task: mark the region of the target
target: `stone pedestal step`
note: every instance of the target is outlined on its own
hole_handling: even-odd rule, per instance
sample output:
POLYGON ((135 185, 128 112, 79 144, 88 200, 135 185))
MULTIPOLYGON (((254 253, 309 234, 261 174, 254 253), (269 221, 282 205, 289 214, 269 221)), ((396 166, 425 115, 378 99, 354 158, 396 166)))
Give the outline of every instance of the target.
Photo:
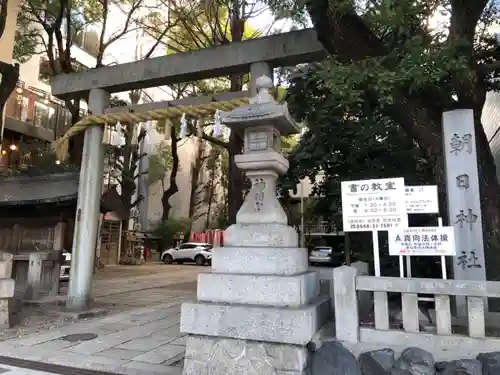
POLYGON ((213 273, 203 273, 198 275, 197 300, 201 301, 221 303, 234 303, 256 305, 300 307, 306 305, 315 299, 319 294, 319 282, 317 272, 307 272, 305 273, 288 276, 266 275, 233 274, 213 273))
MULTIPOLYGON (((250 246, 255 247, 298 247, 298 235, 296 230, 290 226, 278 223, 261 223, 259 224, 246 224, 240 223, 234 224, 225 230, 224 235, 224 246, 235 247, 241 246, 246 247, 250 246)), ((260 213, 256 213, 257 217, 259 217, 260 213)))
POLYGON ((196 336, 188 336, 184 364, 184 375, 217 374, 266 375, 305 375, 309 373, 307 369, 310 355, 305 346, 271 343, 218 337, 196 336))
POLYGON ((234 304, 228 304, 204 302, 186 302, 182 304, 181 321, 181 332, 185 333, 208 336, 216 336, 230 338, 279 343, 306 345, 322 325, 326 323, 332 314, 328 297, 318 297, 312 304, 296 308, 234 304))
POLYGON ((307 249, 303 248, 289 247, 247 247, 239 246, 237 247, 225 246, 213 249, 212 262, 212 268, 213 272, 234 274, 285 275, 293 275, 307 272, 309 267, 307 249))

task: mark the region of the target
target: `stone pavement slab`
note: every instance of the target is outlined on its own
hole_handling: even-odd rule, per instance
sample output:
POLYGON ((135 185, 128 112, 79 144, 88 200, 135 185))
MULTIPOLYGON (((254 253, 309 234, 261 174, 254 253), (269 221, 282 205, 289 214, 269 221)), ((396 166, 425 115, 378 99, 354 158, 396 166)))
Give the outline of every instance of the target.
POLYGON ((0 356, 13 357, 53 364, 124 374, 145 375, 181 375, 185 346, 185 337, 180 331, 180 310, 182 301, 195 299, 195 295, 185 295, 183 297, 153 306, 143 307, 120 313, 73 324, 46 332, 6 341, 0 343, 0 356), (91 333, 98 336, 89 340, 72 342, 65 340, 64 336, 79 333, 91 333))
POLYGON ((26 369, 18 367, 2 365, 0 365, 0 374, 11 375, 54 375, 51 373, 26 369))

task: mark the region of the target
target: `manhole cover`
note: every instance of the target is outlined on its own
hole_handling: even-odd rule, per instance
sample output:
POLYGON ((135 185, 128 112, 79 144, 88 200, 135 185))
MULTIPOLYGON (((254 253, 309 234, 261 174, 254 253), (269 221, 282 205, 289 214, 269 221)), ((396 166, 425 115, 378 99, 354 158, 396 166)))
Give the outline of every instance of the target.
POLYGON ((83 333, 79 334, 71 334, 60 338, 63 340, 71 342, 86 341, 94 339, 98 337, 98 335, 91 333, 83 333))

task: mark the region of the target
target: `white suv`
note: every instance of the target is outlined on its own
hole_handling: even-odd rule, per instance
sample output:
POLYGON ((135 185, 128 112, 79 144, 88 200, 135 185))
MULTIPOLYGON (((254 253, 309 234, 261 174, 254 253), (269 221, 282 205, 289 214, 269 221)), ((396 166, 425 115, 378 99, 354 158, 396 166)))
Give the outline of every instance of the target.
POLYGON ((161 260, 166 264, 171 264, 174 262, 181 264, 185 262, 194 262, 198 265, 202 266, 206 263, 211 264, 212 251, 212 245, 207 243, 185 243, 173 248, 169 249, 162 252, 161 256, 161 260))

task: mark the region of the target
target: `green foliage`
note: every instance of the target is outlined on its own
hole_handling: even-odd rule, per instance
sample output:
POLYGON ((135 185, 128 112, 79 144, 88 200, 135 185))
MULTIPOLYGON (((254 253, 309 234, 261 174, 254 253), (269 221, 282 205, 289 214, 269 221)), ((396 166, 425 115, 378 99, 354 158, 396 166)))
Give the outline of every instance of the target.
MULTIPOLYGON (((290 78, 291 84, 288 90, 288 104, 296 120, 306 122, 310 128, 290 157, 290 169, 284 185, 291 188, 300 177, 307 176, 313 179, 321 170, 326 174, 325 182, 317 187, 316 194, 331 194, 338 189, 338 181, 345 179, 403 176, 409 184, 433 181, 431 170, 441 143, 439 139, 441 115, 443 111, 454 107, 461 101, 478 110, 482 108, 485 90, 500 89, 498 80, 500 55, 494 41, 487 32, 487 26, 497 22, 500 8, 498 2, 492 2, 485 8, 474 37, 468 39, 449 26, 449 22, 442 25, 433 24, 430 18, 441 11, 445 20, 450 17, 450 7, 441 8, 443 1, 423 0, 411 2, 382 0, 366 2, 356 2, 340 0, 275 2, 270 0, 269 4, 278 11, 308 11, 322 43, 328 48, 330 55, 326 61, 310 65, 290 78), (334 19, 350 19, 349 28, 344 24, 336 26, 344 39, 355 38, 361 44, 370 38, 370 46, 362 50, 353 44, 351 50, 346 46, 335 46, 340 41, 327 31, 335 23, 334 19), (417 110, 409 122, 407 113, 400 113, 409 102, 416 103, 417 110), (477 78, 481 80, 481 85, 470 87, 468 82, 477 78), (458 37, 451 37, 453 31, 458 37)), ((470 2, 469 13, 476 12, 478 6, 470 2)), ((468 22, 467 13, 460 22, 468 22)))
POLYGON ((290 168, 283 181, 283 189, 294 189, 300 179, 308 177, 315 182, 317 174, 324 173, 324 181, 314 186, 314 193, 318 198, 318 207, 322 208, 324 213, 328 213, 332 206, 337 206, 340 181, 401 176, 410 184, 430 183, 433 179, 431 169, 426 163, 418 146, 400 127, 378 110, 366 105, 366 101, 352 101, 348 92, 344 97, 330 85, 326 84, 321 65, 316 69, 310 69, 306 74, 298 75, 292 79, 288 92, 288 106, 295 119, 310 124, 309 129, 301 138, 299 143, 289 155, 290 168))
POLYGON ((170 218, 158 225, 156 229, 153 231, 153 235, 161 238, 163 247, 169 246, 173 246, 175 244, 175 240, 184 238, 190 231, 192 226, 192 221, 188 218, 170 218))

